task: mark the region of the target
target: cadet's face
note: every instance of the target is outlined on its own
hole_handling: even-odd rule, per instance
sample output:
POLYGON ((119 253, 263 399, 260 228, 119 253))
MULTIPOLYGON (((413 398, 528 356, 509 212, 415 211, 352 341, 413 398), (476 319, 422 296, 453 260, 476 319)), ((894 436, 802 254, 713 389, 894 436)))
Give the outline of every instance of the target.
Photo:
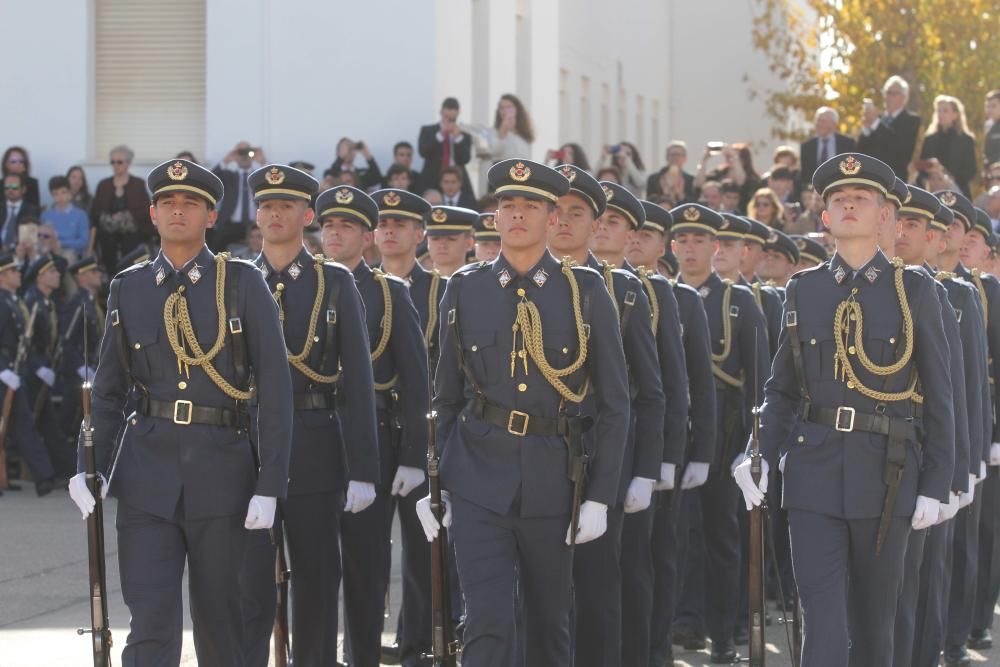
POLYGON ((823 215, 823 221, 835 238, 842 239, 877 237, 882 226, 887 223, 891 213, 889 209, 890 205, 873 190, 865 187, 846 186, 831 193, 827 198, 827 208, 823 215))
POLYGON ((675 254, 678 259, 682 273, 689 272, 701 273, 710 270, 712 256, 719 244, 713 236, 705 233, 691 232, 681 232, 675 236, 672 245, 675 254))
POLYGON ((740 266, 740 272, 746 275, 752 275, 758 272, 758 268, 764 257, 764 247, 760 243, 754 242, 745 242, 744 245, 746 249, 741 259, 740 266))
POLYGON ((174 243, 190 243, 200 239, 204 240, 206 230, 214 226, 217 214, 214 208, 209 206, 206 200, 194 194, 183 192, 170 192, 159 196, 150 208, 151 219, 163 241, 174 243))
POLYGON ((451 267, 464 264, 467 252, 472 246, 472 235, 459 233, 459 234, 440 235, 428 236, 428 251, 431 259, 435 266, 446 267, 451 267))
POLYGON ((968 267, 980 269, 986 267, 990 253, 989 248, 983 236, 979 232, 971 231, 965 234, 959 255, 962 262, 968 267))
POLYGON ((384 257, 403 257, 413 254, 417 246, 424 238, 424 229, 411 219, 396 217, 380 217, 375 233, 375 242, 384 257))
POLYGON ((500 241, 479 241, 475 243, 475 255, 477 260, 491 262, 499 255, 500 249, 500 241))
POLYGON ((321 235, 324 255, 352 267, 361 255, 365 245, 365 237, 368 233, 361 224, 340 216, 327 216, 323 221, 321 235))
POLYGON ((61 281, 61 273, 53 266, 40 273, 37 279, 38 284, 51 290, 54 290, 58 288, 61 281))
POLYGON ((591 246, 594 251, 600 253, 623 254, 633 233, 630 223, 624 216, 615 211, 608 210, 598 219, 595 233, 591 242, 591 246))
POLYGON ((764 279, 781 281, 792 272, 794 266, 790 260, 781 252, 773 250, 765 250, 765 258, 760 271, 761 275, 764 279))
POLYGON ((740 262, 745 252, 745 244, 743 240, 729 239, 721 239, 718 244, 718 247, 713 256, 713 265, 716 271, 724 274, 728 274, 739 271, 740 262))
POLYGON ((895 242, 895 252, 906 264, 922 264, 926 258, 929 238, 927 221, 907 215, 899 218, 898 232, 895 242))
POLYGON ((10 291, 18 289, 21 284, 21 272, 15 268, 0 271, 0 288, 10 291))
POLYGON ((627 258, 633 266, 644 266, 648 268, 656 267, 658 258, 665 254, 666 247, 664 234, 650 229, 643 229, 634 234, 627 250, 627 258))
POLYGON ((500 202, 495 220, 497 230, 500 234, 502 245, 516 250, 545 245, 551 228, 557 224, 558 216, 555 206, 541 200, 520 196, 503 197, 500 202))
POLYGON ((259 203, 256 217, 258 226, 261 230, 264 241, 270 244, 275 243, 286 243, 301 238, 303 231, 312 221, 315 214, 306 201, 295 201, 280 199, 269 199, 259 203))
POLYGON ((947 232, 944 235, 944 251, 949 253, 960 252, 964 239, 966 233, 964 225, 961 221, 955 220, 949 227, 947 232))
POLYGON ((556 208, 559 222, 549 231, 549 246, 556 256, 572 254, 587 248, 596 227, 593 210, 582 198, 574 194, 570 194, 559 198, 556 208))

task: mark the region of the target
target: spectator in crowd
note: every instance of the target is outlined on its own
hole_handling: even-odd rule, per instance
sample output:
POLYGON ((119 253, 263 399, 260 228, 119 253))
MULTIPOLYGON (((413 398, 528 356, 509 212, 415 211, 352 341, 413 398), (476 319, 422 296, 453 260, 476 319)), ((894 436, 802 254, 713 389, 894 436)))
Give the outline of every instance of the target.
POLYGON ((175 155, 175 159, 183 159, 198 164, 200 164, 193 152, 186 150, 182 150, 175 155))
POLYGON ((747 210, 748 216, 770 227, 783 229, 783 207, 780 200, 773 190, 765 187, 757 190, 748 205, 747 210))
POLYGON ((741 187, 740 210, 745 210, 753 194, 760 186, 760 178, 753 166, 752 154, 748 145, 744 143, 730 144, 718 147, 715 142, 709 142, 706 146, 702 161, 699 165, 693 184, 696 189, 703 188, 705 181, 719 181, 728 178, 741 187), (708 171, 708 161, 715 155, 722 155, 723 163, 714 169, 708 171))
POLYGON ((992 187, 1000 184, 1000 160, 989 165, 987 168, 985 176, 985 185, 986 189, 990 189, 992 187))
POLYGON ((335 181, 335 185, 346 185, 358 188, 360 188, 360 179, 356 171, 350 170, 336 172, 335 181))
POLYGON ((779 227, 789 235, 803 235, 813 231, 810 227, 811 222, 802 205, 800 202, 786 202, 782 204, 782 223, 779 227))
POLYGON ((69 260, 66 251, 60 243, 60 239, 54 226, 50 223, 38 223, 36 239, 36 253, 32 260, 36 259, 43 256, 51 256, 58 269, 61 274, 65 274, 69 264, 69 260))
POLYGON ((610 166, 606 166, 599 168, 595 176, 600 181, 609 181, 614 183, 621 184, 621 172, 616 167, 610 166))
POLYGON ((885 106, 884 114, 868 99, 863 110, 861 131, 857 141, 857 151, 878 158, 890 166, 898 178, 907 181, 909 165, 913 158, 921 122, 920 117, 904 108, 909 98, 909 85, 906 80, 895 74, 886 80, 882 90, 885 106))
POLYGON ((331 169, 325 169, 322 180, 320 184, 320 192, 327 190, 335 186, 338 181, 338 175, 331 169))
POLYGON ((385 174, 385 183, 386 187, 400 189, 410 191, 414 184, 412 180, 412 171, 402 164, 394 163, 387 170, 385 174))
POLYGON ((4 188, 4 207, 0 224, 0 244, 6 250, 13 249, 18 240, 18 227, 28 220, 38 220, 40 213, 38 206, 24 200, 24 195, 27 179, 23 172, 12 171, 4 176, 3 180, 4 188))
POLYGON ((439 184, 443 202, 444 205, 475 209, 477 203, 475 198, 463 189, 462 177, 462 173, 457 167, 447 167, 442 169, 439 184))
MULTIPOLYGON (((926 132, 920 154, 921 167, 932 160, 938 161, 951 176, 959 190, 967 197, 971 199, 971 181, 976 176, 978 169, 975 153, 975 140, 967 125, 964 107, 961 101, 954 97, 946 95, 940 95, 935 98, 935 111, 926 132)), ((924 182, 924 174, 917 181, 919 185, 924 182)))
POLYGON ((979 200, 977 200, 977 205, 987 212, 991 220, 991 227, 995 233, 1000 233, 1000 185, 996 185, 983 194, 979 200))
POLYGON ((586 155, 582 147, 576 143, 565 143, 556 151, 551 150, 547 151, 545 160, 547 165, 554 166, 564 164, 569 164, 589 172, 591 168, 586 155))
POLYGON ((393 148, 393 162, 386 174, 386 187, 404 189, 415 193, 419 186, 419 182, 420 174, 412 168, 414 149, 413 145, 407 141, 400 141, 395 144, 393 148), (409 185, 404 188, 400 186, 395 186, 390 183, 390 179, 389 172, 393 171, 393 167, 406 171, 409 177, 409 185))
POLYGON ((768 172, 766 180, 766 187, 773 191, 782 203, 796 202, 798 199, 795 192, 795 186, 797 179, 796 173, 789 168, 783 165, 777 164, 768 172))
POLYGON ((688 200, 685 174, 678 165, 669 165, 659 171, 655 185, 653 197, 662 198, 667 204, 667 209, 672 208, 688 200))
POLYGON ((493 213, 499 208, 499 202, 497 198, 490 194, 486 194, 478 200, 477 205, 473 209, 482 213, 493 213))
POLYGON ((70 264, 86 254, 90 243, 90 224, 87 212, 73 204, 73 198, 68 178, 56 175, 49 180, 49 191, 54 203, 41 214, 41 221, 51 225, 70 264))
POLYGON ((460 108, 457 99, 450 97, 444 100, 441 107, 439 122, 421 127, 419 135, 418 150, 424 162, 420 180, 420 188, 425 190, 438 187, 441 171, 444 167, 455 166, 462 172, 464 186, 471 194, 472 190, 466 167, 471 158, 471 150, 472 138, 470 134, 461 130, 458 123, 460 108))
POLYGON ((493 127, 486 132, 487 149, 484 157, 489 159, 490 164, 513 158, 530 156, 530 147, 534 140, 534 131, 530 116, 517 96, 509 93, 501 96, 495 112, 493 127))
POLYGON ((637 148, 629 142, 623 141, 615 145, 605 145, 602 150, 602 167, 611 166, 615 167, 620 173, 620 180, 619 184, 624 186, 638 198, 643 198, 646 181, 645 167, 637 148))
POLYGON ((725 179, 719 184, 720 194, 720 211, 738 214, 742 212, 740 208, 741 188, 730 179, 725 179))
POLYGON ((23 178, 23 201, 38 207, 40 206, 40 194, 38 180, 30 175, 30 159, 26 150, 19 146, 11 146, 4 153, 2 160, 2 174, 5 178, 10 173, 22 174, 23 178))
POLYGON ((721 184, 717 181, 712 180, 704 183, 701 188, 700 193, 700 203, 712 209, 717 211, 722 208, 722 189, 721 184))
POLYGON ((666 164, 663 168, 649 176, 646 185, 646 194, 648 199, 661 194, 668 194, 668 200, 674 205, 687 201, 694 201, 694 176, 682 170, 688 157, 686 142, 675 140, 668 145, 666 152, 666 164), (675 174, 679 172, 683 182, 683 196, 679 199, 669 194, 667 190, 668 184, 665 179, 671 179, 670 188, 676 190, 676 185, 672 183, 674 176, 669 174, 675 174))
POLYGON ((429 188, 424 191, 421 196, 424 199, 433 206, 443 204, 443 200, 441 192, 434 188, 429 188))
POLYGON ((92 203, 92 198, 85 172, 82 167, 78 165, 71 166, 66 174, 70 187, 72 204, 88 212, 92 203))
POLYGON ((315 167, 313 163, 307 161, 301 160, 295 160, 290 162, 289 161, 289 166, 299 170, 307 173, 312 176, 314 175, 315 167))
POLYGON ((381 187, 382 180, 382 174, 378 165, 365 142, 343 137, 338 142, 336 149, 337 156, 330 168, 337 174, 349 171, 355 172, 356 178, 360 185, 355 186, 368 191, 381 187), (357 164, 359 152, 364 161, 362 165, 357 164))
POLYGON ((304 244, 308 252, 313 255, 318 255, 323 254, 321 238, 317 232, 307 232, 303 238, 304 244))
POLYGON ((257 224, 248 226, 247 225, 245 238, 241 244, 234 244, 230 246, 230 250, 235 257, 252 261, 258 257, 262 250, 262 231, 257 224))
POLYGON ((798 177, 799 165, 799 156, 795 148, 789 145, 779 145, 775 150, 773 154, 772 161, 773 165, 786 167, 798 177))
POLYGON ((827 160, 842 153, 854 151, 855 147, 855 140, 838 132, 839 126, 839 113, 833 108, 826 106, 822 106, 815 112, 814 121, 814 136, 800 144, 801 167, 800 172, 800 181, 803 187, 811 185, 813 175, 817 167, 827 160))
POLYGON ((1000 87, 987 93, 985 102, 986 118, 984 130, 984 140, 983 151, 984 167, 988 169, 991 164, 1000 163, 1000 87))
POLYGON ((254 169, 267 163, 265 154, 262 148, 253 146, 247 141, 240 141, 212 170, 222 180, 224 187, 224 195, 218 207, 218 215, 216 225, 208 232, 208 245, 215 252, 226 250, 231 243, 238 242, 246 236, 246 227, 256 223, 256 208, 251 190, 247 182, 248 176, 254 169))
POLYGON ((810 185, 803 189, 801 200, 802 210, 796 227, 802 231, 794 231, 791 233, 801 234, 805 235, 811 233, 824 232, 824 226, 822 222, 822 213, 825 209, 825 205, 821 196, 810 185))
POLYGON ((921 177, 923 180, 923 187, 932 192, 939 192, 945 190, 958 190, 954 180, 941 163, 936 160, 929 160, 926 165, 921 177))
POLYGON ((123 145, 110 149, 111 175, 98 183, 90 213, 91 224, 96 230, 96 244, 102 265, 108 275, 116 275, 121 257, 140 244, 151 240, 155 232, 149 216, 150 201, 144 180, 131 174, 129 170, 134 158, 133 150, 123 145))

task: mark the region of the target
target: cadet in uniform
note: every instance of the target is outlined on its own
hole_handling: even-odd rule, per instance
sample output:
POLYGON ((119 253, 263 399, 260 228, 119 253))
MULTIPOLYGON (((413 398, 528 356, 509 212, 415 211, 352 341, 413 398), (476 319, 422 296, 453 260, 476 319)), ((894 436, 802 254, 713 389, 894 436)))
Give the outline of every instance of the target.
POLYGON ((105 318, 104 308, 98 303, 96 296, 102 285, 104 273, 94 257, 86 256, 68 266, 68 272, 75 280, 77 289, 64 305, 59 316, 60 335, 65 341, 61 368, 56 370, 60 373, 63 389, 63 429, 65 433, 73 433, 81 421, 81 401, 80 386, 82 382, 92 380, 96 367, 101 334, 104 330, 105 318), (84 346, 84 324, 87 328, 86 350, 84 346))
POLYGON ((796 271, 799 271, 817 266, 829 260, 829 255, 825 247, 814 239, 804 235, 791 235, 791 238, 795 243, 799 251, 799 261, 796 267, 796 271))
MULTIPOLYGON (((340 186, 321 193, 316 202, 326 254, 351 269, 365 307, 365 318, 371 348, 370 357, 374 373, 380 471, 375 501, 366 512, 344 517, 341 525, 344 579, 344 599, 348 662, 353 667, 370 667, 379 665, 385 594, 389 582, 391 525, 394 508, 391 496, 405 497, 425 482, 428 392, 427 354, 419 318, 405 281, 368 266, 361 253, 370 242, 379 218, 379 207, 369 195, 351 186, 340 186)), ((408 539, 404 522, 404 542, 408 539)))
MULTIPOLYGON (((223 187, 217 176, 193 162, 176 159, 155 167, 146 179, 152 197, 151 216, 163 243, 157 258, 122 272, 111 283, 107 319, 93 391, 92 423, 98 470, 119 502, 116 520, 122 593, 132 618, 122 660, 124 665, 178 665, 182 641, 182 577, 187 564, 196 653, 201 664, 243 665, 239 577, 249 530, 271 528, 277 500, 287 489, 292 420, 292 390, 277 307, 259 271, 250 263, 211 253, 205 244, 205 232, 214 222, 223 187), (251 446, 247 403, 253 395, 258 404, 256 444, 251 446), (126 421, 122 413, 132 393, 138 408, 126 421), (111 451, 121 432, 119 449, 111 451)), ((71 496, 85 516, 95 506, 81 471, 70 482, 71 496)))
MULTIPOLYGON (((27 386, 21 388, 22 383, 27 379, 29 368, 27 363, 22 363, 20 368, 15 369, 15 362, 21 340, 31 319, 31 313, 16 293, 21 285, 22 274, 17 267, 17 259, 11 254, 2 254, 0 258, 0 369, 0 379, 6 386, 2 393, 14 392, 6 444, 9 450, 17 452, 29 468, 38 496, 45 496, 55 488, 55 471, 48 451, 41 437, 35 429, 33 412, 27 396, 27 386)), ((11 490, 20 488, 12 485, 11 490)))
POLYGON ((491 262, 495 260, 500 251, 500 236, 496 229, 495 220, 495 210, 481 212, 474 226, 475 255, 476 260, 491 262))
POLYGON ((780 295, 788 280, 795 271, 800 259, 798 246, 789 236, 780 230, 772 229, 765 247, 765 278, 777 286, 780 295))
MULTIPOLYGON (((438 332, 439 306, 447 280, 435 270, 427 271, 416 262, 416 249, 424 234, 424 221, 432 206, 422 198, 402 189, 383 189, 371 194, 379 209, 375 241, 382 255, 382 270, 405 281, 409 287, 409 294, 419 316, 428 358, 428 372, 433 375, 438 356, 438 332)), ((403 495, 393 496, 393 506, 398 507, 402 541, 402 601, 397 626, 396 647, 384 647, 394 650, 404 665, 411 664, 431 648, 431 629, 430 550, 425 540, 415 509, 416 502, 429 492, 425 482, 403 495)), ((422 424, 414 423, 411 428, 420 428, 422 424)))
MULTIPOLYGON (((303 232, 315 220, 311 202, 319 183, 307 173, 283 164, 269 164, 251 173, 247 179, 257 206, 256 218, 263 237, 263 250, 254 262, 277 303, 292 380, 294 410, 288 496, 280 505, 291 572, 292 663, 334 667, 337 661, 338 597, 341 578, 340 527, 342 512, 359 513, 375 500, 375 485, 379 480, 372 370, 367 358, 369 343, 362 302, 352 275, 345 267, 309 254, 303 244, 303 232)), ((269 539, 260 539, 248 556, 244 585, 261 592, 247 610, 247 664, 267 666, 270 633, 274 620, 274 547, 269 539)))
MULTIPOLYGON (((646 558, 641 557, 639 544, 623 544, 623 518, 648 509, 654 485, 659 478, 663 443, 664 397, 651 321, 650 305, 639 280, 631 274, 597 258, 587 249, 592 246, 596 252, 623 253, 627 235, 644 216, 640 204, 630 193, 627 198, 573 165, 564 165, 556 168, 570 182, 570 191, 557 200, 558 222, 550 235, 549 248, 555 254, 601 273, 615 302, 623 343, 631 391, 631 421, 614 505, 608 507, 607 531, 599 538, 579 549, 574 556, 575 666, 623 664, 623 628, 634 621, 649 624, 648 616, 633 619, 636 600, 628 613, 623 609, 623 577, 643 578, 642 574, 629 572, 631 565, 651 572, 648 535, 645 542, 646 558)), ((591 441, 592 432, 584 436, 585 450, 595 451, 599 444, 591 441)), ((594 407, 587 398, 581 409, 593 413, 594 407)), ((624 664, 639 664, 633 659, 624 664)))
MULTIPOLYGON (((713 371, 715 377, 718 430, 714 449, 709 460, 695 459, 688 463, 682 482, 682 489, 702 487, 698 497, 701 504, 705 554, 706 583, 705 618, 708 634, 712 641, 712 659, 719 662, 732 661, 736 656, 733 638, 738 610, 741 554, 737 512, 737 491, 729 479, 729 470, 749 431, 749 415, 768 369, 767 335, 763 315, 750 289, 722 279, 712 270, 711 261, 719 238, 742 238, 743 233, 718 213, 698 204, 686 204, 671 210, 674 251, 680 260, 681 281, 697 289, 704 302, 711 334, 713 371)), ((689 600, 684 606, 695 614, 700 607, 697 600, 689 600)), ((687 532, 682 529, 679 535, 683 550, 687 532)), ((689 523, 692 517, 690 511, 686 517, 689 523)))
POLYGON ((470 209, 454 206, 435 205, 430 212, 427 222, 427 245, 431 261, 442 276, 448 277, 467 263, 469 253, 474 249, 473 224, 478 218, 478 213, 470 209))
POLYGON ((901 261, 890 262, 877 247, 878 232, 893 214, 886 198, 896 179, 890 167, 864 154, 841 154, 821 165, 812 180, 828 206, 823 219, 838 243, 838 253, 825 265, 796 274, 786 288, 785 319, 762 410, 760 440, 763 463, 760 485, 753 482, 748 457, 733 472, 748 508, 761 502, 767 490, 768 470, 775 464, 783 474, 783 506, 788 512, 793 561, 804 620, 803 666, 888 665, 892 663, 894 622, 909 529, 925 529, 938 520, 940 503, 947 502, 953 474, 954 426, 948 347, 941 322, 941 308, 932 279, 920 268, 905 269, 901 261), (913 415, 914 388, 921 377, 924 445, 921 464, 913 415))
MULTIPOLYGON (((608 507, 616 501, 629 418, 628 382, 616 308, 599 273, 556 260, 546 249, 547 233, 557 225, 556 201, 569 192, 569 180, 556 170, 528 160, 515 159, 498 162, 489 170, 489 182, 500 202, 497 220, 502 250, 495 262, 463 269, 450 279, 442 308, 442 354, 435 380, 446 526, 451 525, 466 612, 462 663, 467 667, 513 664, 515 644, 515 578, 521 591, 524 614, 524 661, 530 665, 571 665, 570 621, 573 542, 580 544, 600 537, 606 531, 608 507), (582 437, 593 422, 595 450, 588 453, 590 460, 576 534, 572 534, 572 500, 583 466, 582 437), (594 414, 580 413, 589 390, 593 392, 594 414)), ((439 527, 425 497, 417 508, 429 540, 436 535, 439 527)))

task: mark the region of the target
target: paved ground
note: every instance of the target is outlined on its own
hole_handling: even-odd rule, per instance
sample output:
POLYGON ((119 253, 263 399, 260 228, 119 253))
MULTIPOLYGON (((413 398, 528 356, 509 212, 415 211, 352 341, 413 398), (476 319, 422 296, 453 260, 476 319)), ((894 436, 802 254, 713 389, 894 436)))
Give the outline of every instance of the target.
MULTIPOLYGON (((65 667, 90 664, 89 644, 85 638, 76 635, 76 628, 88 624, 86 529, 64 491, 42 499, 37 499, 31 489, 17 493, 7 493, 0 500, 0 667, 65 667)), ((113 527, 114 501, 107 504, 108 580, 111 597, 110 615, 116 650, 121 651, 127 632, 127 611, 121 599, 117 570, 117 551, 113 527)), ((771 667, 789 667, 789 662, 781 627, 768 627, 769 653, 767 664, 771 667)), ((707 651, 702 653, 676 653, 677 666, 700 667, 709 665, 707 651)), ((188 620, 182 665, 196 665, 188 620)), ((999 647, 989 655, 974 655, 976 665, 1000 665, 999 647)), ((393 577, 391 599, 393 620, 400 600, 399 576, 397 571, 393 577)), ((385 625, 393 628, 396 621, 392 620, 385 625)), ((117 653, 113 663, 121 664, 117 653)))

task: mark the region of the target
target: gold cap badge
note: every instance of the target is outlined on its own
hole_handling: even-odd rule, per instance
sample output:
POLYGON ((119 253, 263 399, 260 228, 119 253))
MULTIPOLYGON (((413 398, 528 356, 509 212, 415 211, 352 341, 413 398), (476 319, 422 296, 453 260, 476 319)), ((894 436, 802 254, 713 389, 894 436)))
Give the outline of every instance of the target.
POLYGON ((577 175, 576 171, 568 165, 564 165, 560 170, 563 176, 572 183, 575 179, 577 175))
POLYGON ((844 175, 851 176, 856 175, 862 169, 862 163, 853 156, 848 156, 845 160, 841 161, 839 165, 840 170, 844 175))
POLYGON ((265 175, 265 180, 271 185, 281 185, 285 180, 286 176, 283 171, 276 167, 272 167, 265 175))
POLYGON ((509 174, 512 179, 517 182, 523 182, 528 180, 532 173, 530 168, 522 162, 518 162, 509 169, 509 174))
POLYGON ((171 180, 180 181, 185 179, 188 174, 188 168, 183 163, 178 161, 167 169, 167 175, 171 180))
POLYGON ((605 194, 607 202, 609 202, 613 199, 614 193, 612 189, 608 186, 602 183, 602 188, 605 194))
POLYGON ((482 219, 483 226, 487 229, 495 229, 496 225, 495 224, 495 220, 494 216, 490 215, 491 216, 484 216, 482 219))
POLYGON ((806 250, 807 246, 805 239, 799 238, 800 239, 796 239, 796 246, 797 246, 799 250, 806 250))
POLYGON ((389 192, 384 195, 383 199, 383 203, 387 206, 391 207, 395 207, 399 205, 401 200, 400 196, 395 192, 389 192))
POLYGON ((438 208, 433 211, 431 217, 433 222, 440 223, 447 221, 447 212, 443 209, 438 208))
POLYGON ((955 194, 951 191, 947 191, 942 193, 940 197, 940 201, 944 204, 949 207, 954 206, 957 202, 957 198, 955 194))
POLYGON ((684 219, 690 222, 696 221, 700 219, 700 213, 698 209, 694 207, 688 207, 683 214, 684 219))

